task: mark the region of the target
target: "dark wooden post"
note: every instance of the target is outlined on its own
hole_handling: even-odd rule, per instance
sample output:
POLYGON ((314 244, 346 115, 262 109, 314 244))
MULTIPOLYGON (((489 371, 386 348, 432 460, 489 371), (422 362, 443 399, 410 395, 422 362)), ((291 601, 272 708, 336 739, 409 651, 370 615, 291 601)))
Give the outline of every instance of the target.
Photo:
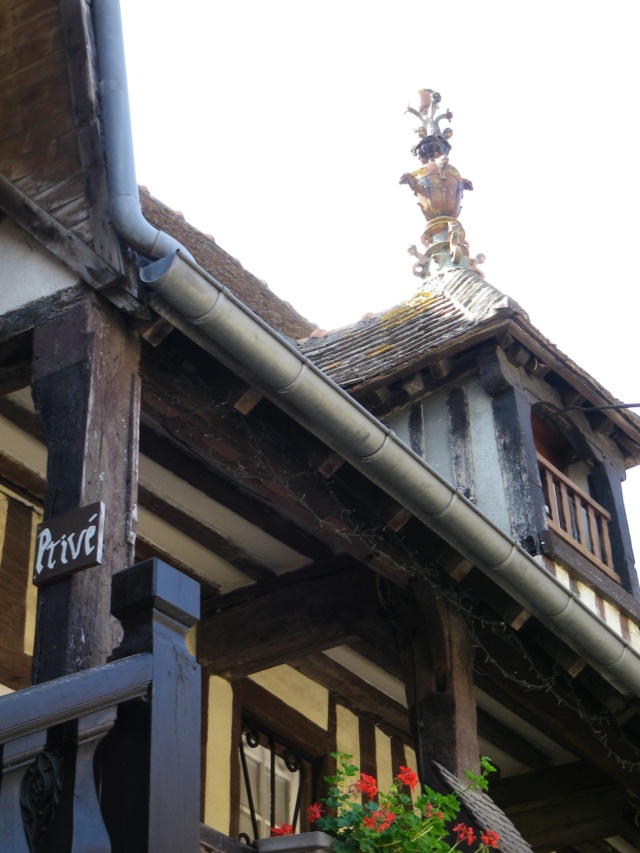
POLYGON ((399 608, 396 614, 403 638, 401 651, 414 745, 420 780, 435 789, 442 788, 442 782, 433 765, 435 761, 460 778, 465 779, 465 769, 477 769, 479 755, 475 698, 473 679, 473 647, 471 638, 462 619, 439 593, 426 583, 419 582, 412 585, 406 603, 399 608))
POLYGON ((157 853, 196 852, 199 848, 200 814, 200 671, 195 659, 186 649, 184 639, 188 630, 199 618, 199 584, 159 560, 152 559, 118 574, 113 578, 113 613, 123 622, 124 639, 112 657, 116 659, 140 652, 153 652, 153 671, 150 701, 120 708, 118 724, 105 741, 103 753, 103 791, 102 806, 114 853, 157 853))
POLYGON ((45 518, 54 517, 100 500, 105 504, 104 566, 84 570, 39 588, 33 679, 35 684, 103 663, 120 637, 120 628, 110 614, 111 575, 133 561, 137 486, 140 382, 138 377, 139 345, 137 336, 115 310, 93 297, 35 329, 33 396, 48 448, 45 518))

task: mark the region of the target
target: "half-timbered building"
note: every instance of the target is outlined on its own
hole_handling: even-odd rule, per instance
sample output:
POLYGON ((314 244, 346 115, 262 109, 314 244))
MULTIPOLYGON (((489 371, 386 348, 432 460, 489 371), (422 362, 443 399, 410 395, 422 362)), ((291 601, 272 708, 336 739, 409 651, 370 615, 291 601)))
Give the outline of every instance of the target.
POLYGON ((401 763, 416 767, 423 782, 446 790, 486 753, 499 770, 488 801, 465 803, 472 821, 491 815, 500 823, 502 851, 627 852, 640 849, 640 600, 621 488, 625 470, 640 461, 640 420, 545 338, 520 307, 482 278, 457 218, 460 195, 469 185, 448 162, 448 135, 439 129, 435 92, 422 93, 418 170, 404 177, 425 213, 424 251, 415 251, 420 287, 413 299, 341 330, 320 332, 217 245, 135 183, 118 0, 1 0, 0 99, 0 688, 0 851, 211 851, 239 853, 279 821, 307 830, 304 807, 318 797, 336 749, 350 755, 385 786, 401 763))

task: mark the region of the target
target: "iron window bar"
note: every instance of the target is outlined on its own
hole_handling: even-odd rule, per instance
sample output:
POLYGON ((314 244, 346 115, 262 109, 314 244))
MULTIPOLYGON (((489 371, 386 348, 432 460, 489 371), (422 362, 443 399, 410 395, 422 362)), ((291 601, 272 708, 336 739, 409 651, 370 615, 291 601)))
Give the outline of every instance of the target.
MULTIPOLYGON (((290 774, 299 774, 291 824, 294 828, 299 824, 303 792, 307 781, 307 769, 305 760, 298 750, 284 743, 270 732, 250 721, 243 720, 239 750, 242 771, 254 840, 260 837, 260 830, 256 805, 256 797, 252 788, 251 776, 248 766, 246 748, 255 749, 262 747, 267 748, 269 759, 269 818, 271 827, 276 825, 277 801, 276 803, 277 775, 276 770, 277 760, 281 759, 290 774)), ((246 833, 241 832, 238 839, 247 844, 253 843, 246 833)))

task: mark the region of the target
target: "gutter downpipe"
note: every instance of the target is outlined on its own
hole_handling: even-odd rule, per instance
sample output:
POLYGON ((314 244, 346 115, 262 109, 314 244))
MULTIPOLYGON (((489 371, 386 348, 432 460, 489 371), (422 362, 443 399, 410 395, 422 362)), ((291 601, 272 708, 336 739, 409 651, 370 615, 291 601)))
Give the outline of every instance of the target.
POLYGON ((95 0, 93 7, 100 76, 111 213, 114 226, 123 239, 143 254, 162 259, 141 269, 140 276, 161 299, 153 299, 151 305, 162 317, 185 324, 229 353, 256 377, 262 389, 314 434, 446 540, 562 638, 622 692, 640 697, 640 654, 524 550, 366 410, 197 264, 178 241, 148 223, 142 214, 135 170, 119 0, 95 0))
POLYGON ((112 224, 120 236, 135 249, 147 257, 159 258, 179 250, 191 258, 190 253, 174 238, 150 224, 144 217, 142 212, 136 175, 125 60, 123 32, 119 0, 95 0, 93 8, 103 120, 103 128, 107 166, 107 175, 110 201, 109 208, 112 224))

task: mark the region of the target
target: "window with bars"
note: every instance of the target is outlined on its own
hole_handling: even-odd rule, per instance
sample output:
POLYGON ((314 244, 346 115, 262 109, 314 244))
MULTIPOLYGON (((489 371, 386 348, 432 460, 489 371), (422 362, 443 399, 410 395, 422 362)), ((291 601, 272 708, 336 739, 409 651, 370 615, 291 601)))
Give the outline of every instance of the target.
POLYGON ((240 800, 240 818, 239 822, 240 840, 250 843, 255 839, 269 836, 271 827, 282 823, 291 824, 296 832, 301 830, 301 817, 307 804, 310 773, 310 763, 294 748, 250 721, 244 720, 242 726, 242 735, 239 750, 241 773, 240 800))

